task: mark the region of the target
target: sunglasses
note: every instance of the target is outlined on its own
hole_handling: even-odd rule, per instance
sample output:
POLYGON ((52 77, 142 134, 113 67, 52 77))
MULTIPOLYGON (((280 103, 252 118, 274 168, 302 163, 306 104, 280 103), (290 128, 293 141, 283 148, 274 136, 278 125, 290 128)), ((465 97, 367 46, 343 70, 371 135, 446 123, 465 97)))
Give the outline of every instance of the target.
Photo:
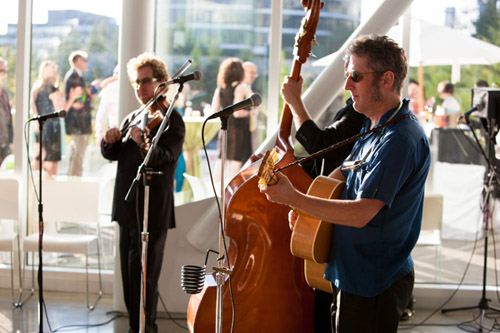
POLYGON ((350 77, 351 77, 354 82, 358 82, 364 77, 361 75, 370 74, 375 74, 379 72, 365 72, 349 71, 345 71, 344 74, 344 78, 347 79, 350 77))
POLYGON ((134 80, 136 81, 131 81, 131 85, 136 89, 139 89, 143 84, 146 85, 150 84, 154 82, 157 82, 158 80, 157 78, 153 78, 145 77, 147 78, 140 79, 134 80))

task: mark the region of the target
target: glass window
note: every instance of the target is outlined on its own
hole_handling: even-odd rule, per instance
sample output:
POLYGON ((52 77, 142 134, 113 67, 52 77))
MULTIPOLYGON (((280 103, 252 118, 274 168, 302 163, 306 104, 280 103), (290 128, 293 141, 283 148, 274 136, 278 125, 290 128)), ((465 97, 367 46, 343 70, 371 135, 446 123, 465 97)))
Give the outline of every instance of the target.
POLYGON ((12 173, 14 170, 14 133, 16 108, 15 101, 16 56, 15 50, 17 39, 17 25, 18 1, 9 1, 2 5, 2 10, 0 13, 0 107, 0 173, 12 173))
MULTIPOLYGON (((16 58, 14 52, 17 40, 17 33, 16 35, 18 5, 18 1, 9 1, 2 4, 2 9, 0 12, 0 177, 8 177, 14 173, 14 137, 16 108, 15 107, 15 84, 16 74, 15 69, 16 58)), ((5 215, 0 213, 0 235, 7 235, 13 233, 17 230, 14 220, 4 219, 5 215)), ((0 252, 0 268, 5 264, 12 265, 10 252, 0 252)))
MULTIPOLYGON (((189 83, 190 90, 183 107, 187 132, 184 155, 186 162, 186 174, 200 178, 208 184, 209 176, 199 131, 200 120, 193 116, 205 116, 217 110, 212 110, 212 100, 217 87, 217 76, 220 65, 224 59, 235 57, 255 64, 253 78, 249 80, 252 90, 262 95, 263 99, 262 105, 251 113, 249 123, 250 136, 248 144, 252 153, 265 140, 268 112, 266 104, 268 88, 270 40, 271 18, 271 1, 218 0, 201 2, 192 0, 185 1, 162 0, 158 2, 158 17, 168 17, 168 20, 157 20, 157 51, 166 61, 171 72, 175 72, 188 58, 193 60, 192 69, 200 69, 203 73, 203 80, 189 83)), ((322 19, 317 32, 317 38, 320 46, 312 48, 316 56, 326 55, 334 51, 341 45, 358 24, 359 2, 333 1, 322 10, 322 19)), ((296 34, 299 30, 304 13, 303 7, 295 1, 285 1, 283 7, 283 53, 285 58, 281 69, 271 69, 286 73, 290 71, 296 34)), ((217 123, 212 123, 209 137, 205 138, 208 143, 208 153, 213 176, 216 181, 220 180, 220 168, 217 163, 218 156, 217 123)), ((231 179, 241 164, 234 164, 232 160, 226 168, 226 178, 231 179)), ((320 71, 308 65, 303 72, 308 81, 313 79, 320 71)), ((185 182, 183 188, 186 193, 183 199, 188 200, 193 198, 189 184, 185 182)))
MULTIPOLYGON (((114 70, 117 64, 118 44, 118 18, 112 13, 120 13, 121 0, 114 0, 99 4, 95 1, 79 2, 59 2, 47 0, 33 0, 32 42, 30 84, 30 117, 46 115, 61 111, 67 116, 48 119, 42 122, 32 121, 29 127, 29 161, 32 171, 33 181, 37 186, 30 186, 29 204, 30 208, 28 233, 38 232, 37 198, 34 188, 38 193, 38 177, 40 166, 40 141, 42 161, 43 179, 44 216, 54 216, 45 220, 45 234, 99 234, 102 253, 102 268, 113 269, 113 252, 114 234, 110 218, 110 207, 103 208, 100 204, 111 200, 112 192, 105 185, 109 179, 114 177, 114 165, 105 160, 100 154, 100 140, 105 130, 110 126, 117 126, 118 116, 117 108, 118 98, 116 94, 112 99, 113 104, 104 109, 104 101, 108 86, 117 79, 114 70), (78 217, 73 218, 50 214, 57 200, 50 188, 67 188, 57 195, 68 196, 77 193, 75 200, 81 200, 78 206, 82 206, 92 198, 99 198, 99 204, 88 208, 97 211, 98 216, 93 223, 81 223, 78 217)), ((44 252, 44 265, 61 267, 80 268, 85 266, 85 256, 80 254, 52 253, 44 252)), ((90 267, 97 268, 98 262, 96 256, 89 256, 90 267)), ((58 214, 65 210, 59 206, 58 214)))

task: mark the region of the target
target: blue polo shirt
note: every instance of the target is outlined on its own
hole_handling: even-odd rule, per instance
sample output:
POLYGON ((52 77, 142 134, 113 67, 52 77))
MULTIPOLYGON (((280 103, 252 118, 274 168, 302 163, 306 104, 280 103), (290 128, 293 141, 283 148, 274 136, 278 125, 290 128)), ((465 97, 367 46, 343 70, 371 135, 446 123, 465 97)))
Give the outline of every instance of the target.
MULTIPOLYGON (((324 278, 333 282, 340 289, 360 296, 373 297, 383 292, 395 282, 412 271, 413 267, 411 252, 418 238, 421 225, 425 183, 430 165, 430 152, 429 143, 422 128, 414 118, 406 118, 388 126, 381 132, 380 130, 359 139, 354 146, 350 157, 346 161, 365 160, 358 169, 341 171, 346 178, 346 186, 342 195, 342 199, 356 199, 367 198, 381 200, 386 204, 367 225, 361 228, 335 225, 332 236, 332 246, 324 278)), ((405 99, 401 108, 393 118, 412 114, 408 107, 409 100, 405 99)), ((397 108, 387 112, 376 126, 385 123, 397 108)), ((366 118, 362 131, 370 130, 370 120, 366 118)))

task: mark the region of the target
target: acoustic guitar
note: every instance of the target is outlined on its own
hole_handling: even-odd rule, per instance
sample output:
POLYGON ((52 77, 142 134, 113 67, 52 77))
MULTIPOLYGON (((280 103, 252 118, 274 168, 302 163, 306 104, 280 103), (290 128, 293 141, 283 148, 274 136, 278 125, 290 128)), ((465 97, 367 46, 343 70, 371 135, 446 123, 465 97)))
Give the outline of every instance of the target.
MULTIPOLYGON (((305 260, 304 265, 304 272, 306 280, 309 286, 327 292, 332 293, 331 283, 323 278, 323 274, 325 269, 329 254, 333 224, 321 220, 297 209, 298 216, 291 236, 290 249, 292 254, 305 260)), ((335 199, 339 198, 345 186, 345 183, 333 178, 322 176, 317 176, 309 187, 307 194, 313 196, 328 199, 335 199)), ((259 169, 258 175, 260 179, 259 184, 263 185, 274 184, 278 181, 274 173, 274 166, 278 158, 275 150, 266 152, 259 169)))

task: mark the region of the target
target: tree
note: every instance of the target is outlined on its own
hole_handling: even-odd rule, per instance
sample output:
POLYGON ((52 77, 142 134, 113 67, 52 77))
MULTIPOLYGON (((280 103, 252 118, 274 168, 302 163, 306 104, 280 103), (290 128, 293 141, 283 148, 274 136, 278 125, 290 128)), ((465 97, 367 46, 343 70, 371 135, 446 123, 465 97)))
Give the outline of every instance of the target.
POLYGON ((477 31, 475 37, 494 44, 498 45, 499 39, 497 39, 499 36, 498 31, 500 27, 500 18, 499 14, 497 10, 497 0, 488 0, 485 7, 480 14, 478 20, 475 22, 476 30, 477 31))

